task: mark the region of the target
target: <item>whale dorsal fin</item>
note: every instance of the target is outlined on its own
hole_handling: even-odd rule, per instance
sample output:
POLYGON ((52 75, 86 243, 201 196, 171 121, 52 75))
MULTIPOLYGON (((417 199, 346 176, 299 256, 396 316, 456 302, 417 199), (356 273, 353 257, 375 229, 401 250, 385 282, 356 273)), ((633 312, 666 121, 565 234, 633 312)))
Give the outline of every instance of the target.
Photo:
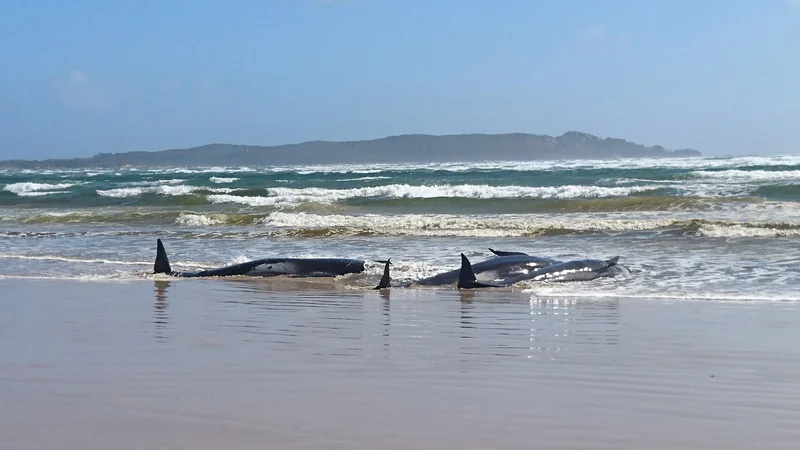
POLYGON ((459 278, 457 286, 460 289, 473 289, 477 288, 502 287, 498 285, 482 283, 478 282, 471 264, 467 257, 461 252, 461 262, 462 260, 461 268, 459 272, 459 278))
POLYGON ((618 256, 614 256, 616 257, 611 258, 606 261, 606 264, 609 266, 607 267, 613 266, 617 264, 620 257, 618 256))
POLYGON ((165 273, 169 274, 172 273, 171 267, 165 249, 161 240, 157 238, 157 254, 156 259, 154 265, 154 274, 165 273))
POLYGON ((375 290, 387 288, 391 286, 390 269, 390 264, 391 257, 385 261, 384 273, 378 285, 374 288, 375 290))
POLYGON ((475 274, 473 270, 470 262, 466 256, 461 252, 461 266, 459 274, 459 278, 457 286, 459 288, 473 288, 477 280, 475 274))

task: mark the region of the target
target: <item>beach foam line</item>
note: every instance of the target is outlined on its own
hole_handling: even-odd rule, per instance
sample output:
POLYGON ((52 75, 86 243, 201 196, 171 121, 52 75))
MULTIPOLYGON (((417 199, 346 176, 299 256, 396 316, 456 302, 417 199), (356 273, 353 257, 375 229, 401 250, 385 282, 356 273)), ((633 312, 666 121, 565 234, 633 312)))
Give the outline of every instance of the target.
POLYGON ((152 265, 153 261, 128 261, 116 260, 100 259, 82 258, 68 257, 56 255, 35 255, 13 254, 6 254, 0 253, 0 258, 5 259, 39 260, 42 261, 55 261, 75 263, 100 264, 129 265, 152 265))
MULTIPOLYGON (((17 259, 26 260, 53 261, 69 263, 120 265, 139 265, 152 266, 154 261, 134 261, 114 260, 95 258, 81 258, 57 255, 35 255, 0 253, 0 259, 17 259)), ((194 267, 201 268, 218 267, 208 263, 204 263, 191 261, 171 261, 171 265, 183 267, 194 267)), ((244 260, 238 262, 246 261, 244 260)))

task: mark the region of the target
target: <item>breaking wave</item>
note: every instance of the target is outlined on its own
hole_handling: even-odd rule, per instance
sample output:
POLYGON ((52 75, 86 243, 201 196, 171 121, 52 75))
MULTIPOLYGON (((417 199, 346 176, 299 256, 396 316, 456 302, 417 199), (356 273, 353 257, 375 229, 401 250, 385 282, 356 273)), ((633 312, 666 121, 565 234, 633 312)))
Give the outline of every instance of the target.
POLYGON ((233 177, 221 177, 212 176, 209 180, 213 183, 221 184, 232 183, 239 180, 239 178, 233 177))
POLYGON ((517 237, 593 233, 664 232, 678 235, 731 238, 800 236, 800 220, 790 220, 779 222, 743 222, 703 219, 689 219, 669 217, 659 217, 630 219, 620 216, 581 214, 557 216, 545 215, 496 215, 473 216, 434 214, 427 215, 415 214, 390 216, 384 215, 349 215, 273 212, 259 222, 274 228, 283 235, 301 236, 366 235, 433 236, 490 237, 517 237))
POLYGON ((712 179, 718 181, 734 183, 769 181, 800 181, 800 170, 778 171, 755 170, 749 171, 733 169, 735 170, 709 171, 696 171, 692 173, 697 178, 712 179))
POLYGON ((160 186, 142 187, 130 187, 105 190, 97 190, 96 193, 101 196, 107 197, 120 198, 139 196, 146 193, 152 193, 161 195, 178 196, 188 195, 194 192, 199 187, 183 185, 158 185, 160 186))
POLYGON ((180 214, 175 220, 175 224, 183 226, 200 227, 209 226, 241 224, 241 217, 224 214, 190 214, 180 214))
POLYGON ((5 191, 13 193, 19 196, 38 196, 54 194, 68 193, 70 191, 63 191, 67 189, 78 184, 79 183, 60 183, 56 184, 27 182, 20 182, 6 185, 4 189, 5 191))
POLYGON ((361 198, 365 199, 374 198, 394 199, 401 198, 462 198, 485 199, 520 198, 553 199, 593 198, 623 196, 652 190, 652 187, 642 186, 618 187, 584 186, 571 185, 548 187, 502 186, 478 185, 436 185, 426 186, 402 184, 393 184, 380 186, 345 189, 307 188, 269 188, 266 196, 209 195, 208 200, 212 203, 237 203, 252 206, 270 206, 284 204, 290 205, 304 203, 330 203, 344 200, 361 198))

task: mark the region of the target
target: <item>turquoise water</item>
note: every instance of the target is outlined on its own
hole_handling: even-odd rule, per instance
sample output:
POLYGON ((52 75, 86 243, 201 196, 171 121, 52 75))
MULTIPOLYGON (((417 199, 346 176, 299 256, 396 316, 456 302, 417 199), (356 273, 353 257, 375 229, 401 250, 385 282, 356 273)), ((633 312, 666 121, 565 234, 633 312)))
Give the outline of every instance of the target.
MULTIPOLYGON (((591 289, 609 295, 657 295, 680 298, 689 294, 711 298, 794 300, 800 215, 800 155, 765 157, 603 160, 430 164, 269 167, 144 168, 0 171, 0 276, 129 280, 149 277, 156 237, 163 238, 172 259, 182 268, 208 267, 267 256, 334 256, 373 259, 393 258, 395 278, 408 280, 456 267, 460 251, 477 260, 488 255, 487 247, 525 251, 552 258, 604 258, 617 255, 635 273, 629 278, 568 285, 521 286, 548 295, 569 295, 591 289)), ((356 289, 372 284, 380 269, 372 266, 366 274, 342 280, 356 289)))

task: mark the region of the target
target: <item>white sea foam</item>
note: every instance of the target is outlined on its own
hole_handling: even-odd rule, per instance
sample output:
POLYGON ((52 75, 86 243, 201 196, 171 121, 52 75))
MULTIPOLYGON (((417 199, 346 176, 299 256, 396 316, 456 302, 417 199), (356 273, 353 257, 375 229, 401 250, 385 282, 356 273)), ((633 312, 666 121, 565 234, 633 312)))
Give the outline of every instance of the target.
POLYGON ((401 235, 428 236, 517 236, 535 235, 554 229, 579 232, 594 231, 606 231, 615 232, 657 229, 675 225, 684 221, 668 218, 636 219, 626 219, 622 214, 612 218, 607 214, 600 215, 582 214, 553 216, 543 215, 473 215, 469 216, 441 214, 414 214, 391 216, 374 214, 360 215, 347 215, 273 212, 261 220, 263 224, 279 228, 306 229, 340 228, 351 229, 355 232, 371 232, 401 235))
POLYGON ((346 178, 335 180, 340 182, 357 181, 365 181, 376 180, 385 179, 389 179, 392 177, 384 176, 363 176, 365 177, 346 178))
POLYGON ((233 177, 219 177, 213 176, 208 179, 213 183, 221 184, 232 183, 236 181, 240 179, 239 178, 233 177))
MULTIPOLYGON (((698 235, 707 237, 726 238, 767 237, 793 237, 800 236, 800 228, 796 228, 776 227, 774 225, 766 224, 761 225, 754 223, 745 224, 733 223, 705 223, 700 225, 697 231, 698 235)), ((800 223, 796 225, 800 227, 800 223)))
POLYGON ((207 198, 213 203, 237 203, 255 206, 288 205, 313 202, 318 203, 330 203, 355 198, 464 198, 487 199, 520 198, 559 199, 584 198, 597 198, 629 195, 633 193, 646 191, 653 188, 646 186, 614 187, 588 186, 577 186, 573 185, 549 187, 501 186, 477 185, 439 185, 425 186, 402 184, 347 189, 305 188, 298 189, 278 187, 268 189, 266 197, 256 196, 245 197, 226 195, 212 195, 207 198))
POLYGON ((169 173, 192 174, 214 173, 218 173, 222 174, 227 173, 239 173, 254 172, 256 169, 244 166, 239 167, 210 166, 212 167, 194 167, 190 168, 186 167, 169 168, 159 169, 147 169, 147 172, 154 173, 169 173))
POLYGON ((240 188, 200 188, 200 189, 217 194, 228 194, 234 192, 244 190, 240 188))
POLYGON ((275 197, 245 196, 236 196, 228 194, 215 194, 207 196, 208 201, 215 204, 222 203, 233 203, 251 206, 271 206, 277 204, 279 199, 275 197))
POLYGON ((607 160, 553 160, 531 161, 497 161, 444 163, 344 164, 289 166, 275 166, 264 168, 268 172, 290 172, 303 174, 322 173, 342 173, 369 174, 390 171, 402 171, 421 170, 458 172, 469 171, 492 171, 496 170, 517 171, 541 171, 581 169, 623 169, 664 168, 694 170, 713 168, 760 166, 800 165, 800 155, 782 155, 780 156, 752 156, 716 158, 630 158, 607 160))
POLYGON ((106 190, 96 190, 97 194, 104 197, 121 198, 137 196, 147 193, 153 193, 168 196, 177 196, 188 195, 198 189, 199 187, 183 185, 161 185, 163 186, 140 187, 134 187, 118 188, 106 190))
POLYGON ((186 181, 185 179, 171 178, 173 179, 166 179, 143 181, 125 183, 124 185, 129 186, 152 186, 173 185, 180 184, 186 181))
POLYGON ((62 194, 69 193, 69 191, 35 191, 33 192, 27 192, 18 194, 19 196, 26 197, 34 197, 50 195, 55 194, 62 194))
POLYGON ((719 182, 734 183, 759 182, 762 181, 800 181, 800 170, 780 171, 771 171, 759 170, 749 171, 734 169, 733 170, 713 171, 696 171, 692 173, 696 177, 704 179, 711 179, 719 182))
POLYGON ((800 220, 788 219, 774 222, 709 219, 701 219, 685 214, 639 214, 632 218, 630 213, 577 213, 553 215, 540 214, 478 215, 425 214, 389 215, 375 214, 355 215, 272 212, 258 222, 270 227, 289 230, 337 229, 336 234, 344 235, 370 233, 388 235, 413 236, 511 237, 530 236, 553 233, 580 233, 593 232, 614 233, 663 230, 685 230, 699 236, 740 238, 745 237, 767 237, 800 236, 800 220))
POLYGON ((205 226, 213 226, 225 224, 226 220, 224 215, 220 215, 212 216, 200 214, 181 214, 175 221, 176 224, 186 226, 200 227, 205 226))
POLYGON ((4 190, 20 196, 38 196, 70 192, 63 190, 79 184, 77 183, 61 183, 55 184, 27 182, 7 184, 4 189, 4 190))
POLYGON ((9 254, 0 254, 0 258, 5 259, 40 260, 38 261, 54 261, 76 263, 106 264, 121 265, 148 265, 152 264, 152 261, 130 261, 114 260, 94 258, 80 258, 55 255, 35 255, 13 254, 9 254))

